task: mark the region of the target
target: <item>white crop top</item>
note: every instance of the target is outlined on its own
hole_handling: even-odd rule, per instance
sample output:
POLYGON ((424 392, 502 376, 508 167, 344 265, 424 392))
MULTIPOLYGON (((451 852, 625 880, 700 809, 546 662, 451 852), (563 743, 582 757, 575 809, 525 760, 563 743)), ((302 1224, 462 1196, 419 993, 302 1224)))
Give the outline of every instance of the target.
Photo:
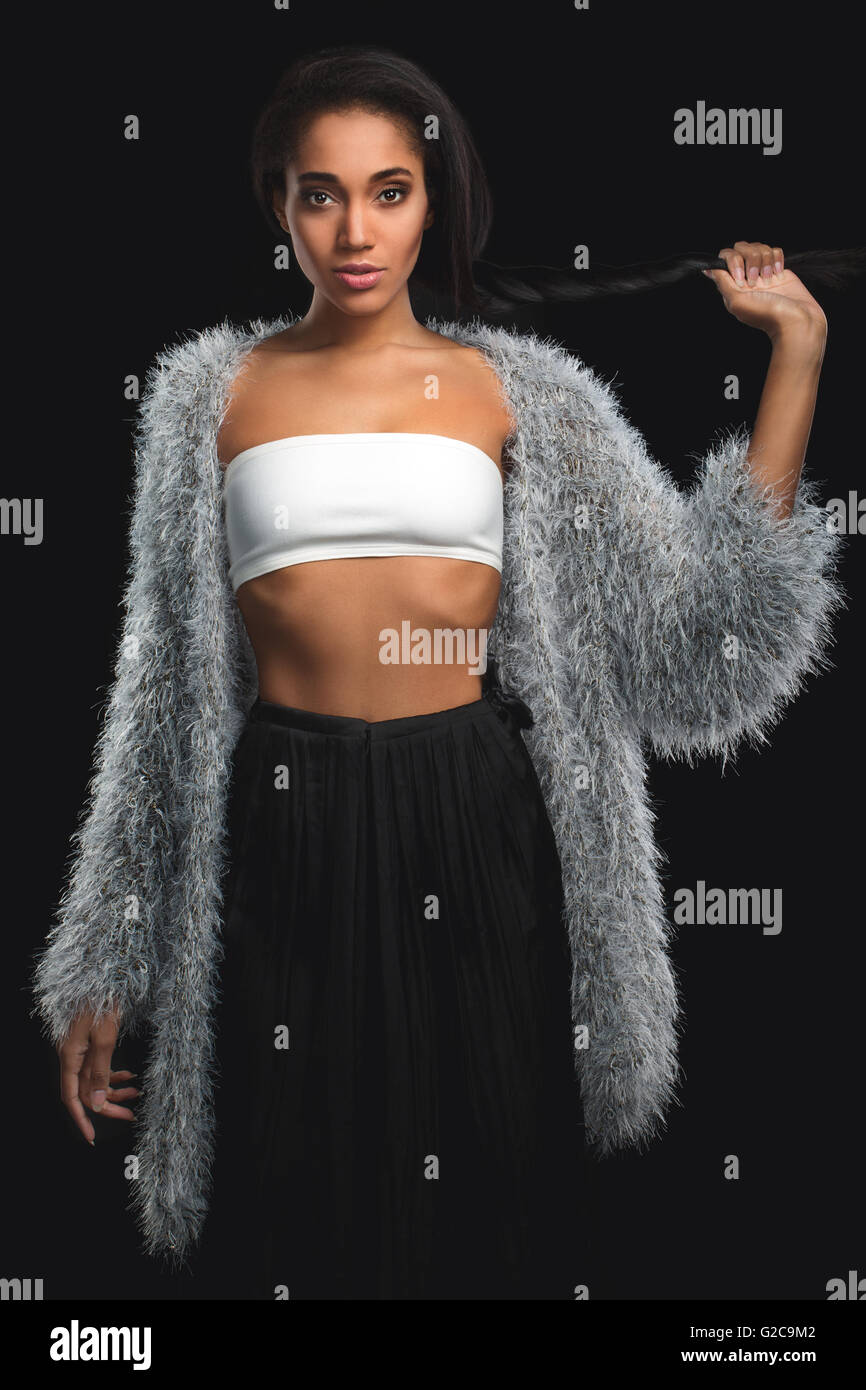
POLYGON ((446 436, 413 433, 371 432, 366 433, 301 435, 262 443, 238 454, 223 472, 226 533, 230 560, 229 576, 234 592, 248 580, 274 570, 309 561, 362 556, 437 556, 475 561, 502 571, 503 489, 501 472, 492 458, 474 445, 446 436))

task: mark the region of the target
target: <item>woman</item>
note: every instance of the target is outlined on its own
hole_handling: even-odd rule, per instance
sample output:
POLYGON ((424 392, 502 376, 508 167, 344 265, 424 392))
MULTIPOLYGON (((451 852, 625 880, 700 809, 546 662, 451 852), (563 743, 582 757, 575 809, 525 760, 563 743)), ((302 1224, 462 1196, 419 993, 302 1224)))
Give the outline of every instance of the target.
POLYGON ((252 156, 258 195, 272 210, 314 292, 307 315, 273 332, 217 330, 161 367, 145 403, 125 647, 79 865, 37 976, 39 1008, 61 1055, 64 1100, 87 1140, 94 1134, 84 1108, 130 1120, 128 1072, 110 1072, 118 1027, 153 1024, 137 1203, 151 1250, 184 1255, 204 1228, 192 1271, 203 1296, 322 1298, 573 1298, 587 1271, 583 1121, 605 1150, 647 1138, 673 1095, 677 1009, 635 740, 642 729, 660 751, 729 750, 744 732, 758 736, 821 658, 838 592, 829 577, 836 538, 817 530, 800 478, 827 331, 823 312, 773 246, 737 242, 712 274, 730 312, 771 336, 774 354, 751 442, 736 438, 712 457, 694 509, 658 476, 602 389, 574 375, 557 350, 503 333, 487 351, 416 321, 407 288, 416 269, 465 303, 468 265, 488 210, 467 132, 445 97, 415 65, 374 50, 339 49, 295 64, 261 117, 252 156), (226 823, 228 849, 220 928, 213 928, 218 835, 226 823), (251 704, 229 655, 250 642, 258 682, 251 704), (740 668, 717 652, 734 628, 750 650, 740 668), (526 457, 533 428, 559 457, 556 466, 526 457), (494 645, 531 705, 485 663, 494 645), (537 716, 542 780, 522 738, 537 716), (133 908, 98 932, 106 902, 121 898, 133 908), (440 142, 422 139, 423 113, 441 113, 440 142), (555 591, 545 549, 560 559, 569 592, 555 591), (524 578, 505 584, 510 548, 524 578), (583 1073, 583 1117, 571 1048, 583 1073), (211 1202, 202 1177, 214 1157, 211 1202), (216 1082, 215 1126, 205 1124, 216 1082))

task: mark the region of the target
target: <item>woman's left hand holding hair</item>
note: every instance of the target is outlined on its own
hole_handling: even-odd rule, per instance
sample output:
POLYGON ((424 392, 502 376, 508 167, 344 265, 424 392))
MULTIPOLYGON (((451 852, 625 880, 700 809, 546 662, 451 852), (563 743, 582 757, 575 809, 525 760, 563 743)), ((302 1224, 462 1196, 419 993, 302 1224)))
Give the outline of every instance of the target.
POLYGON ((727 270, 703 270, 703 274, 714 281, 723 298, 726 309, 744 324, 763 330, 774 343, 780 337, 823 342, 827 335, 827 321, 823 310, 794 272, 785 268, 783 248, 754 242, 738 241, 731 247, 723 247, 717 255, 727 263, 727 270))

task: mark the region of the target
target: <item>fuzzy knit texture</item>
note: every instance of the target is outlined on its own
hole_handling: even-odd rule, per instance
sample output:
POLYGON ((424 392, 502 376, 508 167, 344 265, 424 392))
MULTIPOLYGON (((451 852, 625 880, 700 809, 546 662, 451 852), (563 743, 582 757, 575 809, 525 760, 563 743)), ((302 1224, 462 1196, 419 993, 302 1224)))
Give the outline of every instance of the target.
MULTIPOLYGON (((801 478, 792 516, 781 518, 751 476, 746 428, 729 429, 703 458, 689 492, 676 487, 625 417, 610 386, 558 343, 504 327, 428 319, 427 327, 483 353, 516 425, 506 444, 504 555, 500 604, 487 644, 502 680, 530 704, 536 723, 523 734, 539 776, 562 861, 575 1029, 587 1029, 588 1045, 574 1048, 588 1139, 599 1157, 626 1146, 642 1148, 662 1131, 680 1079, 677 1053, 682 1021, 659 870, 664 858, 655 841, 645 782, 648 750, 666 758, 734 754, 742 739, 760 746, 808 675, 830 666, 831 616, 846 601, 836 574, 841 540, 815 498, 815 483, 801 478)), ((232 753, 258 689, 255 658, 230 583, 216 442, 234 380, 254 344, 298 321, 292 314, 239 327, 226 320, 167 347, 148 369, 136 424, 130 553, 113 683, 105 703, 90 779, 56 919, 34 962, 34 1014, 55 1046, 79 1011, 121 1009, 121 1036, 148 1031, 148 1057, 135 1127, 139 1171, 130 1200, 147 1252, 180 1266, 200 1236, 208 1205, 214 1155, 215 1003, 219 995, 224 878, 228 870, 227 789, 232 753)))

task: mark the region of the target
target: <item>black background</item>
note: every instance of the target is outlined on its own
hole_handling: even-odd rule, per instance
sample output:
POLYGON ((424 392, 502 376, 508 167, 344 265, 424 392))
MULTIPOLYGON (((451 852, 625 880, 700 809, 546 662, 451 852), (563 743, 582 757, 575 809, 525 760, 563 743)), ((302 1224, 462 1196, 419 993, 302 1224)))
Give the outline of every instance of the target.
MULTIPOLYGON (((44 1278, 46 1299, 181 1297, 139 1250, 121 1163, 133 1146, 131 1127, 97 1118, 97 1149, 86 1147, 59 1105, 56 1058, 28 1014, 30 954, 43 939, 61 886, 69 840, 88 779, 99 705, 109 684, 125 558, 134 407, 122 388, 166 344, 218 321, 305 311, 308 301, 272 265, 273 241, 250 194, 246 160, 252 122, 280 72, 298 53, 334 41, 377 41, 421 62, 467 116, 492 184, 497 215, 485 256, 501 265, 570 265, 572 246, 586 242, 594 262, 619 265, 761 239, 790 251, 865 242, 857 166, 862 157, 862 86, 849 71, 848 12, 836 0, 798 16, 774 7, 696 10, 681 5, 537 4, 517 10, 438 3, 435 7, 168 3, 53 18, 18 59, 37 80, 7 133, 16 188, 6 269, 16 368, 7 378, 3 495, 45 498, 45 537, 40 547, 1 537, 7 663, 4 698, 7 1109, 3 1275, 44 1278), (709 106, 783 108, 783 151, 673 144, 673 111, 703 99, 709 106), (141 116, 141 140, 123 140, 123 118, 141 116)), ((688 1020, 680 1056, 686 1075, 665 1136, 643 1154, 622 1153, 596 1166, 592 1300, 825 1300, 827 1280, 866 1270, 861 1198, 863 982, 860 535, 848 536, 841 575, 850 606, 835 619, 834 669, 810 680, 760 753, 743 747, 736 764, 649 764, 669 910, 680 885, 783 888, 784 930, 773 938, 756 926, 680 928, 672 951, 688 1020), (724 1180, 723 1161, 739 1155, 740 1180, 724 1180)), ((684 488, 720 426, 754 420, 769 356, 768 339, 729 316, 715 288, 698 274, 692 283, 617 300, 519 310, 510 321, 558 340, 614 382, 626 413, 684 488), (741 400, 722 398, 726 374, 740 377, 741 400)), ((862 492, 863 286, 813 291, 829 317, 829 338, 805 473, 820 480, 823 500, 862 492)))

